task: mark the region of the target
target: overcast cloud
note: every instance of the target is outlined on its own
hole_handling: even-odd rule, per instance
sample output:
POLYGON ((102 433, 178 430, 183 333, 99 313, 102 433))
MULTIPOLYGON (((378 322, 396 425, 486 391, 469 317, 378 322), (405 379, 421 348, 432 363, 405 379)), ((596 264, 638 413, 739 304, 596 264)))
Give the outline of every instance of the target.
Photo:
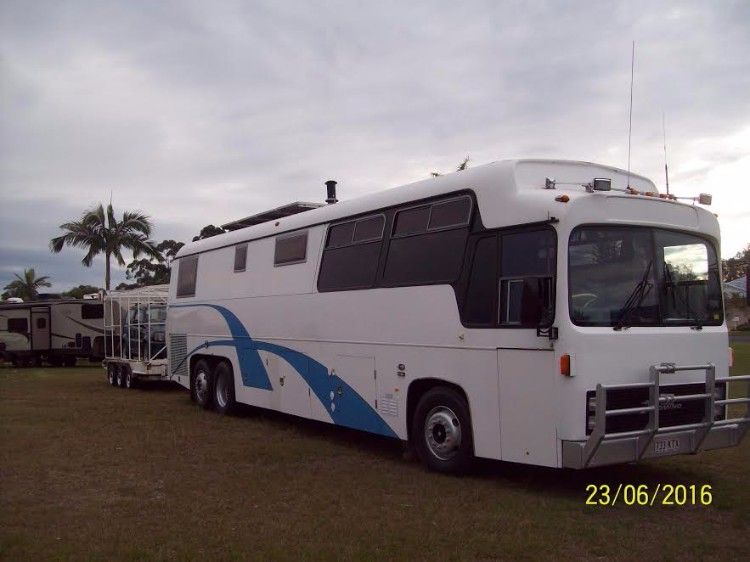
POLYGON ((733 2, 291 2, 3 1, 0 7, 0 287, 25 266, 52 277, 56 291, 81 283, 102 284, 103 265, 83 268, 75 251, 52 256, 46 248, 58 225, 112 195, 116 209, 141 209, 155 219, 155 239, 188 240, 207 223, 219 224, 295 200, 322 201, 324 180, 337 178, 342 199, 429 177, 430 171, 450 171, 468 154, 473 165, 514 157, 572 158, 626 167, 631 39, 636 41, 632 168, 663 186, 662 111, 666 113, 671 188, 682 196, 711 191, 724 235, 722 254, 728 258, 748 243, 750 155, 750 2, 733 2))

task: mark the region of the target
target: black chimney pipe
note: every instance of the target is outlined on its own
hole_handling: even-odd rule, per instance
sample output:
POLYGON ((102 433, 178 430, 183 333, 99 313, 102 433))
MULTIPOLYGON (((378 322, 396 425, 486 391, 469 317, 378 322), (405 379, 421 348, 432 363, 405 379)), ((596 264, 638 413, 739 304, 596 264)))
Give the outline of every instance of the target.
POLYGON ((336 196, 336 188, 337 182, 334 180, 329 180, 325 182, 327 190, 327 195, 326 204, 332 204, 337 203, 338 200, 336 196))

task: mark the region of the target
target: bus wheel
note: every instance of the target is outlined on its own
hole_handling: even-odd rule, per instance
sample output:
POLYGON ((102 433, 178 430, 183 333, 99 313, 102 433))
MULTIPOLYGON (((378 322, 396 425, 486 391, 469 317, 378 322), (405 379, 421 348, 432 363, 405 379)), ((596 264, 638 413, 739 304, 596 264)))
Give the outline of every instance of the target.
POLYGON ((201 407, 208 410, 212 405, 213 401, 213 375, 209 363, 205 360, 200 360, 195 364, 192 379, 191 390, 191 394, 195 402, 201 407))
POLYGON ((473 459, 473 442, 468 405, 462 395, 448 387, 435 387, 426 392, 419 401, 412 422, 411 438, 419 458, 428 469, 444 473, 461 473, 468 469, 473 459))
POLYGON ((109 383, 113 386, 117 386, 117 372, 118 368, 116 363, 109 363, 107 366, 107 378, 109 383))
POLYGON ((232 413, 236 405, 235 398, 233 374, 231 366, 226 362, 222 361, 217 366, 214 372, 214 406, 217 412, 224 415, 228 415, 232 413))

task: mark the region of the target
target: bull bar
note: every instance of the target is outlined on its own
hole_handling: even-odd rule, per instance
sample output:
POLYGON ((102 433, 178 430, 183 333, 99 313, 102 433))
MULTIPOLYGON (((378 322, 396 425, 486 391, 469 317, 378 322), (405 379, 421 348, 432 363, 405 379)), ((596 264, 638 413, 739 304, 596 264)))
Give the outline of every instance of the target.
POLYGON ((750 426, 750 397, 734 398, 729 398, 729 383, 750 381, 750 375, 716 377, 716 369, 713 364, 680 366, 670 363, 650 366, 650 382, 606 385, 597 384, 594 426, 590 436, 585 440, 562 440, 562 467, 578 469, 620 463, 635 462, 645 458, 659 457, 680 454, 693 454, 700 451, 734 446, 739 444, 750 426), (705 405, 703 419, 698 423, 661 427, 659 423, 659 405, 669 401, 681 402, 690 400, 703 400, 705 405), (660 395, 662 376, 685 371, 705 371, 705 391, 701 393, 666 397, 660 395), (607 390, 649 388, 649 405, 629 408, 607 409, 607 390), (649 419, 645 429, 606 433, 606 419, 612 416, 648 413, 649 419), (715 406, 728 406, 734 404, 746 404, 744 417, 715 420, 715 406), (717 400, 715 394, 716 383, 727 383, 727 389, 723 399, 717 400), (655 438, 665 436, 670 446, 657 448, 655 438))

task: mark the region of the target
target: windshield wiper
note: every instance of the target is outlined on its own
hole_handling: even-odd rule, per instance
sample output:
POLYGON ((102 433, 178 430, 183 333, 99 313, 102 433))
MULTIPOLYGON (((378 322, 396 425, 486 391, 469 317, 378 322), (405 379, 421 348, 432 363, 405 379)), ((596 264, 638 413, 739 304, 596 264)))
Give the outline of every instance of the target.
POLYGON ((651 290, 652 286, 648 279, 653 262, 651 259, 648 263, 641 279, 630 294, 621 308, 620 314, 618 319, 613 325, 613 329, 618 330, 627 327, 626 322, 632 311, 639 307, 642 302, 651 290))

